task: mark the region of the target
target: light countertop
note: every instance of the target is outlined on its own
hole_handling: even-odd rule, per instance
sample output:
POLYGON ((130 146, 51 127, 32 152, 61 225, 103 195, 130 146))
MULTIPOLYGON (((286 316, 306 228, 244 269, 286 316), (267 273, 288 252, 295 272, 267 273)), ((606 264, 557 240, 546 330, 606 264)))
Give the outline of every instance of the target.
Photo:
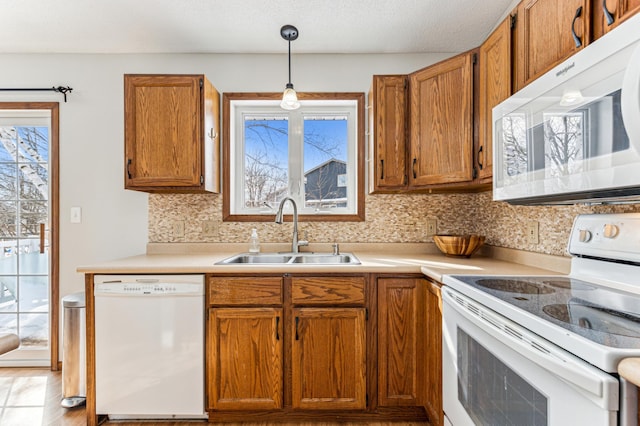
MULTIPOLYGON (((220 260, 246 251, 246 244, 150 244, 146 254, 77 267, 77 271, 82 273, 105 274, 217 273, 279 273, 283 272, 318 273, 421 273, 441 283, 443 275, 452 274, 495 275, 553 275, 569 273, 570 258, 485 246, 479 253, 469 258, 448 257, 441 254, 433 244, 426 243, 402 244, 389 244, 341 244, 341 251, 355 254, 362 263, 358 265, 323 265, 301 264, 274 265, 256 264, 216 265, 220 260)), ((619 374, 640 387, 640 358, 628 358, 619 364, 619 374)), ((285 244, 263 245, 263 251, 288 251, 285 244)), ((330 252, 330 244, 318 244, 305 251, 330 252)))
POLYGON ((640 358, 629 358, 622 360, 618 366, 618 373, 624 378, 635 385, 640 387, 640 358))
MULTIPOLYGON (((367 244, 341 244, 341 253, 354 253, 362 263, 358 265, 334 265, 292 264, 283 265, 247 264, 216 265, 216 263, 230 256, 246 251, 246 244, 149 244, 146 254, 78 267, 77 272, 101 274, 214 273, 277 273, 282 272, 321 273, 421 273, 440 282, 443 274, 553 275, 567 273, 569 269, 569 259, 553 256, 488 247, 483 247, 480 253, 468 258, 447 257, 441 254, 432 243, 405 243, 367 244)), ((330 244, 315 244, 310 247, 309 251, 331 253, 330 244)), ((262 251, 288 251, 288 247, 279 244, 267 245, 263 244, 262 251)))

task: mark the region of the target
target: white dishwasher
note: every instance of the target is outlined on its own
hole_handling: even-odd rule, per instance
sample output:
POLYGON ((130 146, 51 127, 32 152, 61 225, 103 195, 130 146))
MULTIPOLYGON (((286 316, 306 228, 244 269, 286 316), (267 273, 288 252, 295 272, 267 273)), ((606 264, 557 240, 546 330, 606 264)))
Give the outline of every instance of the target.
POLYGON ((95 317, 95 358, 96 414, 107 414, 111 418, 206 418, 204 406, 204 275, 97 275, 94 279, 95 317))

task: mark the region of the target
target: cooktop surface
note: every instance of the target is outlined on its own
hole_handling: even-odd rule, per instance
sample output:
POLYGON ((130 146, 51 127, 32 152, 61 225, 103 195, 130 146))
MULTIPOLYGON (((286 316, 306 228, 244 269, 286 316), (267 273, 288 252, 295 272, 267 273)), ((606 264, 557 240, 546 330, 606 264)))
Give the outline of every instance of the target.
POLYGON ((565 329, 599 344, 616 348, 640 349, 640 295, 606 287, 565 276, 556 276, 542 277, 538 276, 522 277, 479 276, 457 275, 451 277, 492 297, 493 301, 487 306, 496 310, 496 304, 504 302, 523 310, 543 320, 565 329))

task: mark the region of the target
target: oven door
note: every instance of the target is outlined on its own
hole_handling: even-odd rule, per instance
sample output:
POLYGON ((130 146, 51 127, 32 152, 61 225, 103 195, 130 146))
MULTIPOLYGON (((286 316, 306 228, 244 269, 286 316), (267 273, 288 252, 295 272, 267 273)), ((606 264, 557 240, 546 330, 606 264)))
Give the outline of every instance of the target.
POLYGON ((443 305, 443 408, 447 419, 454 426, 481 425, 567 425, 572 424, 605 426, 617 424, 618 398, 618 380, 461 294, 445 286, 442 291, 443 305))

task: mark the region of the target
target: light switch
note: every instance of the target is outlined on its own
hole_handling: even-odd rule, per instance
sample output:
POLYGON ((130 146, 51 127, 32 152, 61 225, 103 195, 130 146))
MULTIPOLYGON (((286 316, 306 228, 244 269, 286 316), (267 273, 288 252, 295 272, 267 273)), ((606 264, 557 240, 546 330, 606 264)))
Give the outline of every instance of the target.
POLYGON ((70 212, 70 222, 72 223, 76 223, 78 224, 82 222, 82 211, 81 207, 71 207, 70 212))

